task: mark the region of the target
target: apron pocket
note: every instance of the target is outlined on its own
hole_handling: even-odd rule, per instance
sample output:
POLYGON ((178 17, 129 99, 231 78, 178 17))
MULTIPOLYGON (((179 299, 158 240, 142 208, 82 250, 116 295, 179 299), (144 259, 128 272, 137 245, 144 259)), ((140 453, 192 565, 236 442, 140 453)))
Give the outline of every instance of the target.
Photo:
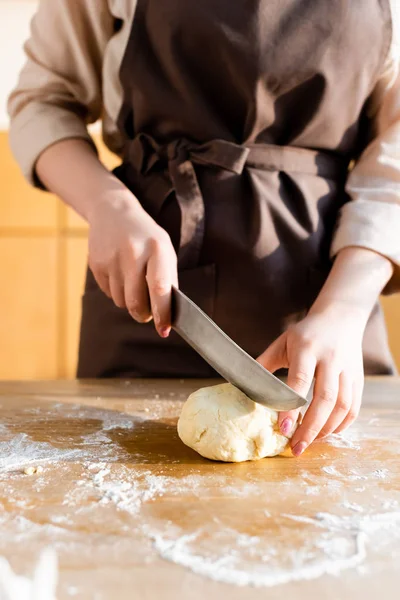
POLYGON ((216 264, 201 266, 195 268, 182 270, 178 272, 180 290, 186 295, 206 313, 211 318, 213 318, 215 306, 216 282, 216 264))

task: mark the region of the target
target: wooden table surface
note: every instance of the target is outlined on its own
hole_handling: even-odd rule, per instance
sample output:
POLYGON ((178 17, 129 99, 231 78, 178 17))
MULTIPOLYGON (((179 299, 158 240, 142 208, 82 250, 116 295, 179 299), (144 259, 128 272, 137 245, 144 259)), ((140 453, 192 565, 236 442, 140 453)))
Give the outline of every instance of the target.
POLYGON ((211 382, 156 381, 0 383, 0 556, 7 558, 16 574, 30 574, 42 549, 51 546, 56 550, 59 561, 58 599, 132 600, 214 600, 227 597, 231 600, 287 599, 390 600, 399 598, 400 578, 400 379, 368 379, 361 417, 347 435, 318 442, 300 459, 280 457, 252 463, 228 464, 208 462, 181 443, 176 433, 176 421, 183 401, 191 391, 211 382), (25 467, 41 465, 44 471, 34 475, 24 474, 25 467))

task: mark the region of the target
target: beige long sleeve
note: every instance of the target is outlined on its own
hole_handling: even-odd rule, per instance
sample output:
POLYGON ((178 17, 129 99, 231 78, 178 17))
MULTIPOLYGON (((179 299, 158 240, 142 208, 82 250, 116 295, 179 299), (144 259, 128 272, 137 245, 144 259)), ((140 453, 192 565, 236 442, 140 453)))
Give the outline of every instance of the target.
MULTIPOLYGON (((111 149, 118 152, 122 147, 122 136, 116 124, 122 101, 122 93, 118 75, 136 6, 136 0, 41 0, 39 11, 33 20, 31 36, 25 47, 27 60, 16 88, 9 98, 9 112, 11 119, 10 139, 14 154, 28 180, 36 185, 40 185, 35 175, 35 165, 39 156, 46 148, 60 140, 70 138, 82 138, 91 141, 86 126, 102 117, 104 138, 111 149), (115 29, 115 20, 119 20, 119 29, 115 29)), ((400 0, 391 0, 392 4, 394 39, 385 70, 375 91, 373 104, 376 123, 376 137, 358 161, 348 180, 347 190, 352 200, 341 211, 332 247, 332 257, 349 245, 365 247, 384 255, 396 265, 395 274, 386 291, 400 290, 400 0)))
POLYGON ((352 200, 342 209, 332 247, 333 256, 346 247, 353 246, 364 247, 377 252, 390 259, 395 264, 395 274, 384 293, 390 293, 400 290, 400 44, 400 6, 396 5, 393 13, 394 19, 394 35, 391 58, 375 92, 375 103, 376 137, 366 149, 350 174, 347 185, 347 191, 352 200))
POLYGON ((42 151, 53 144, 66 138, 82 138, 91 141, 86 125, 94 122, 102 116, 102 69, 105 47, 113 34, 114 22, 106 0, 42 0, 31 26, 31 36, 25 45, 27 61, 20 75, 18 85, 9 98, 8 108, 11 119, 10 138, 11 148, 25 175, 30 182, 40 185, 34 175, 35 164, 42 151))

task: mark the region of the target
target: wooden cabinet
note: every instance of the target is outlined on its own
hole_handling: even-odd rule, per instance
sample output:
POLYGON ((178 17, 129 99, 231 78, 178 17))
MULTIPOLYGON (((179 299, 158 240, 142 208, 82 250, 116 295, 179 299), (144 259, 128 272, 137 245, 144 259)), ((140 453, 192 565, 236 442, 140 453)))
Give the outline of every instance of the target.
MULTIPOLYGON (((0 379, 38 379, 73 378, 75 374, 81 309, 81 299, 87 260, 87 224, 59 201, 55 196, 31 188, 22 176, 9 150, 7 132, 0 132, 0 159, 2 167, 0 206, 0 274, 2 283, 0 287, 0 379)), ((117 165, 119 160, 106 150, 99 142, 101 158, 110 169, 117 165)))
POLYGON ((76 371, 77 355, 79 340, 79 327, 81 315, 81 302, 85 277, 87 260, 87 240, 84 238, 73 238, 69 237, 64 240, 65 278, 65 286, 64 309, 65 318, 63 331, 64 337, 63 347, 64 351, 61 369, 60 376, 64 378, 74 378, 76 371))
MULTIPOLYGON (((78 343, 82 293, 86 267, 87 251, 87 224, 53 196, 33 189, 25 182, 9 151, 7 135, 4 131, 0 136, 0 157, 2 168, 0 207, 0 338, 1 342, 0 379, 34 379, 73 378, 75 373, 78 343)), ((392 349, 400 368, 400 300, 398 296, 383 299, 392 349)), ((100 141, 96 140, 104 163, 111 169, 118 163, 118 159, 107 151, 100 141)))
POLYGON ((0 234, 8 234, 13 231, 19 232, 23 229, 31 233, 44 234, 55 233, 58 226, 59 208, 53 197, 38 190, 32 189, 22 176, 19 169, 8 148, 8 137, 6 133, 0 132, 1 184, 0 217, 0 234))
POLYGON ((58 245, 57 238, 53 236, 42 237, 9 235, 0 237, 1 290, 0 295, 0 336, 1 344, 0 379, 20 379, 51 378, 56 377, 58 373, 59 345, 58 328, 61 318, 58 291, 58 245))
POLYGON ((392 296, 383 298, 382 301, 384 311, 387 325, 390 345, 399 370, 400 372, 400 295, 392 295, 392 296))

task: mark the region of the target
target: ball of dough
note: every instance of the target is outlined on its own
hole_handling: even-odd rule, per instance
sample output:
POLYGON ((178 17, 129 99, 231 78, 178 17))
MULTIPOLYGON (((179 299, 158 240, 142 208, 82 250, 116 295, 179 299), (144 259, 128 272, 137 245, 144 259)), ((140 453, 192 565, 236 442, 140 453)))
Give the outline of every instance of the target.
POLYGON ((252 401, 243 393, 231 384, 224 384, 211 387, 203 388, 191 394, 183 407, 178 423, 178 435, 183 442, 204 457, 214 460, 229 462, 240 462, 260 459, 277 455, 283 452, 288 444, 288 438, 280 433, 278 427, 278 413, 252 401))

